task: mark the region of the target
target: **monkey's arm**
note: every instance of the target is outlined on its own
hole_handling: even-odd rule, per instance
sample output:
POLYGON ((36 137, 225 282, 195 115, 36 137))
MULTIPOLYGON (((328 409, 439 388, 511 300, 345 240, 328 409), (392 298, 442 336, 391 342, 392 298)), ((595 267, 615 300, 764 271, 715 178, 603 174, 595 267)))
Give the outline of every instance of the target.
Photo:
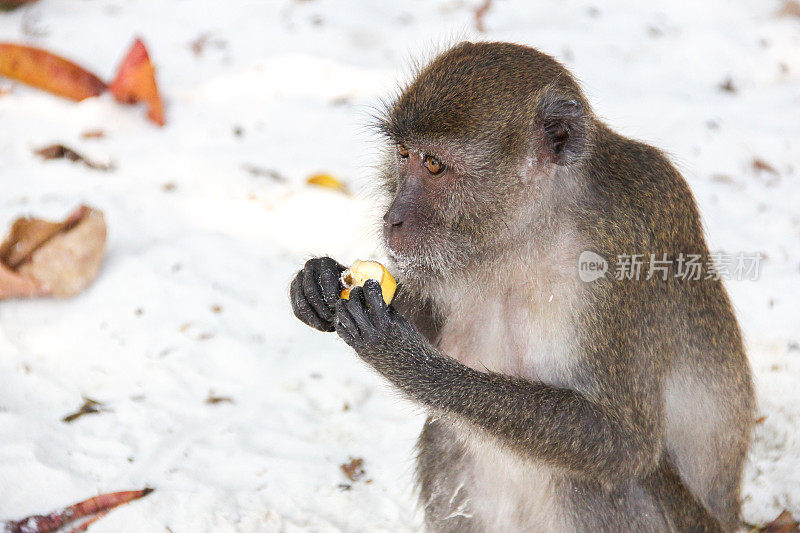
POLYGON ((378 284, 368 282, 363 289, 353 290, 349 301, 338 301, 334 324, 337 332, 361 357, 411 398, 443 415, 474 424, 521 452, 571 471, 577 476, 620 482, 642 476, 656 468, 661 450, 658 405, 653 392, 640 382, 635 396, 618 392, 608 397, 630 399, 626 405, 590 400, 579 392, 513 377, 476 371, 441 353, 392 308, 383 304, 378 284))

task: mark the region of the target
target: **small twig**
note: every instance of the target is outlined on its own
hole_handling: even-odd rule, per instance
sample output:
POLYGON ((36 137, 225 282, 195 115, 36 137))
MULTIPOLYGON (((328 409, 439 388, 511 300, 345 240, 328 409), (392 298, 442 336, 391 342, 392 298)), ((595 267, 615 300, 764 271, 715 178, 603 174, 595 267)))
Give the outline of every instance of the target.
POLYGON ((482 4, 475 10, 475 22, 477 31, 481 33, 485 33, 486 31, 484 23, 484 17, 491 7, 492 0, 484 0, 482 4))
POLYGON ((79 410, 64 417, 62 421, 66 423, 70 423, 84 415, 100 413, 106 410, 103 404, 89 398, 84 397, 84 403, 79 410))

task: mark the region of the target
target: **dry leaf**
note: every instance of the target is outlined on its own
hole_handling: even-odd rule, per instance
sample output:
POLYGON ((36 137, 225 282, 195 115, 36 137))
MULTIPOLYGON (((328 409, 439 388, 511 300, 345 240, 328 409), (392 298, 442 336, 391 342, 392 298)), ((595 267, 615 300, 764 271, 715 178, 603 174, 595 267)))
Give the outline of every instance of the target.
POLYGON ((76 64, 64 58, 41 49, 9 43, 0 43, 0 74, 46 91, 76 101, 99 95, 107 89, 106 84, 93 74, 76 64))
POLYGON ((759 530, 761 533, 796 533, 800 531, 799 523, 794 519, 789 511, 784 510, 776 519, 759 530))
POLYGON ((796 17, 800 17, 800 3, 795 0, 786 0, 781 8, 778 13, 778 16, 783 17, 791 16, 796 17))
POLYGON ((719 84, 718 87, 721 91, 726 92, 733 94, 737 93, 738 90, 731 77, 727 77, 724 81, 719 84))
POLYGON ((474 12, 476 28, 479 33, 485 33, 484 17, 489 10, 492 4, 492 0, 484 0, 481 5, 476 8, 474 12))
POLYGON ((34 280, 28 279, 16 273, 9 269, 4 265, 0 263, 0 300, 8 298, 22 298, 46 295, 46 291, 37 284, 34 280))
POLYGON ((234 403, 233 399, 229 397, 213 395, 215 394, 209 392, 209 396, 206 398, 205 403, 211 405, 222 403, 234 403))
POLYGON ((88 159, 72 149, 62 144, 54 144, 35 151, 35 154, 41 156, 44 160, 59 159, 66 159, 73 162, 80 162, 93 169, 107 171, 112 169, 114 165, 108 164, 97 163, 88 159))
POLYGON ((316 173, 307 178, 306 182, 307 184, 321 187, 335 190, 347 194, 349 189, 339 180, 330 174, 324 173, 316 173))
POLYGON ((777 176, 779 174, 777 170, 770 164, 764 160, 759 158, 754 158, 751 163, 752 167, 755 171, 764 171, 777 176))
POLYGON ((96 277, 105 247, 106 235, 106 226, 101 212, 82 205, 62 222, 55 223, 33 218, 22 218, 15 221, 8 235, 0 246, 0 299, 13 297, 50 295, 66 297, 79 293, 96 277))
POLYGON ((12 10, 26 4, 35 2, 38 0, 0 0, 0 11, 8 10, 12 10))
POLYGON ((361 458, 353 458, 351 457, 349 463, 341 464, 340 467, 342 471, 347 477, 349 479, 354 482, 362 478, 365 473, 363 466, 364 460, 361 458))
POLYGON ((91 139, 101 139, 106 137, 105 131, 98 129, 94 130, 89 130, 85 131, 81 134, 81 138, 86 140, 91 139))
POLYGON ((119 69, 116 78, 109 87, 116 100, 122 103, 129 104, 144 102, 148 105, 148 118, 160 126, 165 124, 163 105, 158 89, 155 77, 155 70, 150 60, 148 52, 144 44, 140 39, 136 39, 129 52, 119 69))
MULTIPOLYGON (((0 523, 3 532, 10 533, 52 533, 62 529, 67 524, 94 515, 88 522, 93 522, 117 507, 148 495, 155 490, 150 488, 140 490, 101 494, 70 506, 58 510, 46 515, 36 515, 19 520, 0 523)), ((71 531, 84 531, 87 521, 76 527, 71 531)))
POLYGON ((29 3, 33 3, 38 0, 0 0, 0 10, 11 10, 22 6, 29 3))

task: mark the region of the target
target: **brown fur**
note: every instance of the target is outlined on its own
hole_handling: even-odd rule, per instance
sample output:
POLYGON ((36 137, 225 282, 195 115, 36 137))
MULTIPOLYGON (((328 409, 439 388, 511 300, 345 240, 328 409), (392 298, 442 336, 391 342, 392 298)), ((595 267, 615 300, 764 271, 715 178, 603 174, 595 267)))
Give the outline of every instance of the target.
MULTIPOLYGON (((579 483, 588 478, 610 487, 633 484, 650 496, 631 499, 659 507, 669 530, 709 530, 711 523, 728 530, 737 524, 739 484, 749 438, 753 406, 752 384, 738 328, 722 284, 715 280, 621 281, 605 279, 588 285, 574 280, 578 254, 585 248, 607 258, 636 253, 700 254, 707 261, 708 253, 694 200, 683 178, 658 150, 615 134, 594 117, 572 77, 552 59, 529 48, 500 43, 461 44, 427 66, 388 112, 384 129, 393 141, 411 144, 418 138, 442 146, 474 142, 484 163, 459 172, 465 176, 483 175, 493 189, 469 195, 490 206, 502 203, 512 211, 520 209, 516 196, 524 196, 526 215, 521 218, 500 207, 494 214, 521 226, 500 226, 487 216, 492 229, 472 224, 475 247, 493 242, 483 234, 491 230, 500 246, 472 254, 474 261, 456 273, 444 266, 442 276, 420 276, 411 268, 406 283, 439 313, 437 333, 430 338, 447 354, 475 368, 540 380, 577 391, 617 421, 618 438, 604 434, 596 418, 570 426, 567 411, 540 423, 566 427, 550 436, 554 442, 538 442, 533 453, 515 437, 516 452, 565 469, 559 484, 579 483), (580 137, 567 161, 555 166, 536 130, 542 127, 541 110, 563 99, 577 101, 583 112, 571 134, 580 137), (524 187, 511 169, 529 153, 534 153, 534 183, 545 176, 560 183, 524 187), (669 393, 683 395, 683 413, 669 393), (567 234, 577 235, 575 243, 564 242, 567 234), (687 378, 690 386, 675 386, 687 378)), ((424 433, 420 441, 420 477, 423 506, 431 499, 433 487, 449 475, 447 461, 431 461, 429 456, 454 444, 432 443, 424 433)), ((618 512, 606 503, 586 497, 587 508, 573 511, 603 529, 632 527, 632 516, 588 517, 618 512)), ((495 446, 477 427, 456 425, 452 432, 465 432, 484 446, 495 446)), ((514 412, 492 412, 496 427, 519 417, 514 412)), ((428 518, 432 530, 444 526, 428 518)), ((420 321, 430 330, 430 318, 420 321)), ((461 492, 480 490, 468 485, 461 492)), ((560 501, 563 510, 572 498, 560 501)))
POLYGON ((533 49, 506 43, 462 43, 433 60, 388 108, 379 125, 391 145, 402 145, 381 171, 390 206, 384 223, 387 248, 401 285, 392 307, 384 306, 377 283, 352 291, 350 301, 337 301, 336 277, 343 267, 327 257, 310 261, 291 285, 294 314, 320 331, 336 330, 364 361, 431 413, 418 443, 417 479, 429 531, 730 531, 738 525, 739 486, 752 426, 754 404, 751 377, 736 319, 722 284, 715 279, 681 280, 670 270, 668 279, 617 280, 612 274, 590 283, 580 281, 577 268, 580 252, 590 250, 614 263, 619 254, 699 254, 705 263, 709 256, 695 202, 685 181, 659 150, 616 134, 595 117, 574 78, 554 59, 533 49), (424 163, 433 156, 446 169, 433 175, 424 163))

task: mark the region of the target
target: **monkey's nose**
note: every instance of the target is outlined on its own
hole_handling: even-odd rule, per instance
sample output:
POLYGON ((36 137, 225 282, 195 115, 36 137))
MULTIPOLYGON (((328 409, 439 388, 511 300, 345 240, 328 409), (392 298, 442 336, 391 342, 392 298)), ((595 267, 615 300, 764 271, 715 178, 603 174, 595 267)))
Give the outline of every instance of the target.
POLYGON ((390 212, 383 216, 384 225, 387 230, 398 228, 403 225, 403 219, 398 213, 394 212, 390 212))

